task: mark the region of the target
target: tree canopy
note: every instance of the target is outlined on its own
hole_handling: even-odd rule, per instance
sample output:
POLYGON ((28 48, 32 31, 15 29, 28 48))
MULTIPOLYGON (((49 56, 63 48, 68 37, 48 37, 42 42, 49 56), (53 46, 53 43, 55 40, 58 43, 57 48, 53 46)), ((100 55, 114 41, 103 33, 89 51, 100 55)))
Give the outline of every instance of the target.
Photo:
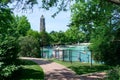
POLYGON ((16 24, 16 30, 17 28, 16 32, 17 30, 20 36, 25 36, 27 33, 28 30, 29 32, 30 28, 30 23, 27 18, 28 17, 22 16, 21 17, 15 16, 14 23, 15 26, 16 24))
POLYGON ((18 68, 16 64, 17 58, 18 56, 17 55, 19 51, 19 46, 17 40, 18 33, 16 32, 16 28, 14 24, 13 26, 14 20, 14 19, 12 15, 12 11, 11 13, 10 9, 2 7, 0 9, 0 79, 3 79, 9 77, 12 73, 12 72, 18 68))
POLYGON ((91 49, 93 53, 93 56, 96 61, 101 61, 105 63, 110 65, 114 65, 119 64, 120 60, 118 60, 120 57, 118 57, 119 55, 118 49, 120 37, 119 40, 117 36, 119 36, 118 34, 116 37, 116 35, 119 31, 120 27, 119 21, 120 23, 120 9, 118 5, 114 4, 110 3, 112 2, 107 2, 103 0, 93 0, 85 1, 80 0, 76 3, 72 5, 74 6, 71 7, 72 16, 71 14, 71 26, 75 26, 78 27, 88 35, 90 39, 91 44, 92 42, 91 49), (111 64, 113 61, 117 63, 111 64), (114 45, 117 43, 118 43, 118 45, 114 45), (113 56, 114 56, 114 58, 110 58, 113 56))
MULTIPOLYGON (((49 10, 50 8, 54 8, 53 7, 57 9, 56 11, 57 12, 52 15, 54 17, 61 11, 68 11, 66 10, 70 9, 71 5, 74 4, 75 4, 80 1, 85 1, 85 2, 89 1, 88 2, 92 0, 41 0, 42 1, 38 0, 2 0, 1 2, 0 0, 1 6, 9 5, 7 4, 12 4, 12 10, 15 9, 19 11, 21 10, 26 12, 28 10, 32 9, 33 11, 33 6, 36 4, 40 6, 38 7, 44 9, 49 10)), ((109 2, 116 5, 120 5, 120 1, 118 0, 99 0, 97 1, 105 2, 109 2)), ((95 0, 92 1, 97 2, 95 0)))
MULTIPOLYGON (((23 9, 30 9, 36 4, 41 4, 39 5, 41 9, 42 8, 49 10, 49 8, 56 7, 57 7, 58 11, 58 12, 64 10, 62 11, 66 11, 68 7, 69 8, 71 5, 72 4, 76 3, 80 1, 86 1, 84 2, 91 1, 93 0, 40 0, 42 1, 38 0, 3 0, 0 2, 5 4, 12 3, 16 3, 14 6, 14 8, 20 9, 18 8, 23 9)), ((113 4, 120 5, 120 1, 118 0, 99 0, 97 1, 106 2, 111 2, 113 4)), ((92 1, 97 2, 95 0, 92 1)))

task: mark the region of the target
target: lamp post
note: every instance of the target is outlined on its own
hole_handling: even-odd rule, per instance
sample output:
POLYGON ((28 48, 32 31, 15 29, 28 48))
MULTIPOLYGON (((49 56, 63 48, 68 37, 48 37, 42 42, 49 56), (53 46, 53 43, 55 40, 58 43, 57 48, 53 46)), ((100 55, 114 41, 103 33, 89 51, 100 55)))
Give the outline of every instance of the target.
POLYGON ((69 50, 69 59, 72 65, 72 50, 69 50))
POLYGON ((90 59, 91 57, 90 62, 90 67, 92 67, 92 52, 89 48, 88 46, 88 48, 90 51, 90 59))
POLYGON ((42 39, 40 39, 40 46, 41 56, 43 59, 43 50, 42 39))
MULTIPOLYGON (((90 63, 90 67, 92 67, 92 51, 89 52, 91 52, 90 56, 91 58, 90 63)), ((86 54, 89 49, 89 47, 84 47, 84 52, 86 52, 86 54), (87 48, 88 48, 88 49, 87 50, 87 48)))
POLYGON ((92 67, 92 50, 91 53, 91 63, 90 67, 92 67))
POLYGON ((82 62, 81 59, 81 54, 82 52, 80 50, 79 55, 79 61, 82 62))

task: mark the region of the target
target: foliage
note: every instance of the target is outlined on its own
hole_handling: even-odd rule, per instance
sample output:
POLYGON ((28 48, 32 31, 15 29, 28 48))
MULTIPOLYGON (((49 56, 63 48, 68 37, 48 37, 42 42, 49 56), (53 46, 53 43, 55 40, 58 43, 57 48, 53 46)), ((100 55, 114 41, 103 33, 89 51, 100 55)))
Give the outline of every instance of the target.
POLYGON ((27 36, 32 36, 36 39, 39 40, 40 38, 40 33, 37 32, 39 31, 35 31, 31 29, 27 31, 27 36))
POLYGON ((97 61, 101 61, 105 63, 105 64, 114 65, 116 65, 120 63, 119 60, 119 52, 115 52, 119 49, 118 48, 116 49, 119 45, 119 44, 114 45, 114 40, 115 40, 119 41, 118 34, 117 36, 115 35, 119 33, 119 24, 118 24, 120 20, 120 14, 119 16, 120 10, 118 5, 116 5, 112 4, 103 0, 94 0, 86 1, 82 0, 84 1, 79 1, 72 6, 71 11, 72 11, 71 26, 75 26, 80 28, 86 34, 86 38, 89 37, 90 41, 92 44, 90 48, 92 50, 93 54, 93 58, 97 61), (117 62, 115 63, 113 64, 113 62, 117 62), (114 58, 111 57, 115 56, 114 57, 114 58))
POLYGON ((110 55, 110 53, 108 52, 107 51, 111 49, 109 49, 110 47, 111 35, 109 35, 110 33, 111 32, 107 31, 108 30, 106 26, 106 30, 105 27, 104 29, 100 28, 103 30, 97 29, 101 32, 98 32, 96 29, 97 35, 96 34, 92 35, 95 37, 92 37, 91 42, 93 42, 90 46, 91 51, 93 51, 93 56, 94 60, 103 62, 107 63, 104 61, 105 57, 109 59, 108 56, 105 56, 105 54, 109 53, 108 55, 110 55), (105 36, 106 35, 108 36, 105 36), (104 47, 104 48, 103 49, 103 47, 104 47))
POLYGON ((85 40, 85 34, 81 31, 80 31, 79 27, 71 26, 65 33, 67 41, 67 43, 73 43, 84 42, 85 40))
POLYGON ((23 36, 25 37, 21 37, 17 40, 19 41, 20 49, 19 55, 21 56, 30 57, 39 57, 39 53, 40 49, 39 45, 39 41, 32 36, 23 36))
POLYGON ((25 16, 19 17, 17 16, 15 17, 12 12, 7 5, 7 3, 10 1, 6 0, 2 0, 1 2, 0 0, 0 79, 3 80, 11 76, 15 70, 17 70, 19 66, 17 63, 18 63, 18 59, 17 61, 19 49, 18 38, 20 36, 25 36, 27 32, 30 28, 30 24, 25 16))
POLYGON ((83 1, 79 1, 72 6, 71 10, 72 14, 71 17, 72 15, 71 22, 71 26, 75 26, 80 28, 80 30, 84 31, 85 35, 86 33, 86 39, 88 36, 88 40, 90 40, 90 37, 93 32, 94 34, 94 32, 97 28, 98 26, 98 28, 102 26, 105 26, 108 21, 107 21, 109 18, 109 14, 111 13, 108 7, 107 9, 106 6, 108 4, 104 2, 104 4, 107 4, 104 6, 103 7, 102 1, 96 0, 97 1, 91 0, 93 1, 86 1, 88 2, 83 1), (105 13, 104 11, 105 9, 105 13), (107 11, 109 12, 106 12, 107 11))
POLYGON ((108 50, 106 52, 110 54, 105 54, 107 53, 103 52, 103 56, 107 56, 103 58, 105 59, 104 60, 106 64, 111 65, 120 65, 120 59, 119 61, 120 57, 120 53, 119 55, 120 51, 119 53, 120 49, 120 41, 112 41, 114 42, 110 42, 109 48, 108 46, 106 50, 108 50))
POLYGON ((51 37, 51 44, 72 44, 73 43, 74 44, 80 42, 84 42, 85 41, 84 38, 85 34, 81 31, 77 28, 79 27, 75 27, 73 26, 71 27, 65 32, 60 31, 58 32, 53 31, 49 33, 51 34, 49 34, 51 37))
POLYGON ((14 38, 9 37, 5 39, 4 40, 0 45, 0 63, 2 63, 0 66, 0 79, 6 78, 12 75, 13 72, 17 69, 18 69, 18 67, 16 63, 17 63, 17 56, 18 58, 17 54, 19 49, 18 50, 18 45, 14 38))
POLYGON ((96 40, 97 39, 92 40, 95 41, 94 44, 91 45, 91 50, 93 50, 93 56, 96 61, 100 61, 106 63, 104 64, 113 65, 119 65, 120 63, 120 59, 119 61, 120 56, 119 51, 120 46, 120 42, 118 41, 109 41, 111 40, 109 36, 108 35, 106 40, 106 38, 102 38, 105 36, 100 36, 96 38, 98 39, 96 40))
POLYGON ((48 33, 44 31, 40 32, 40 42, 41 46, 49 46, 50 44, 50 39, 51 39, 48 33))
MULTIPOLYGON (((41 2, 39 2, 36 0, 4 0, 0 1, 0 2, 5 4, 12 3, 17 3, 13 6, 13 10, 14 8, 18 10, 18 11, 22 9, 23 10, 26 12, 28 10, 32 9, 34 5, 39 3, 40 8, 42 8, 48 10, 50 10, 48 9, 55 7, 53 8, 57 8, 57 10, 53 15, 54 18, 60 11, 66 11, 70 8, 71 4, 75 4, 80 1, 85 1, 83 2, 87 1, 91 1, 91 0, 41 0, 41 2)), ((110 3, 115 4, 119 5, 120 3, 120 1, 118 0, 99 0, 99 1, 103 2, 104 5, 104 1, 107 2, 112 2, 110 3)), ((97 0, 93 0, 95 3, 96 1, 97 0)))
MULTIPOLYGON (((26 23, 27 20, 26 17, 22 17, 18 20, 20 21, 17 21, 17 18, 13 17, 14 16, 11 10, 12 9, 9 9, 8 5, 7 5, 10 0, 4 0, 0 1, 0 79, 3 80, 11 76, 15 70, 17 70, 19 66, 17 63, 18 59, 17 61, 19 49, 18 40, 17 40, 20 34, 19 33, 21 28, 22 31, 25 29, 27 31, 26 28, 22 27, 25 26, 26 26, 30 27, 29 23, 26 23), (24 29, 22 30, 21 27, 24 28, 24 29), (19 24, 16 23, 20 22, 19 23, 19 24), (17 28, 18 26, 18 30, 17 28)), ((27 34, 24 32, 22 33, 20 33, 24 35, 24 33, 27 34)))
POLYGON ((14 24, 12 25, 16 25, 16 31, 18 32, 19 36, 26 36, 28 30, 29 32, 30 29, 30 24, 28 20, 27 21, 27 17, 23 16, 19 17, 20 16, 14 16, 14 24))
MULTIPOLYGON (((119 35, 116 36, 117 33, 118 35, 119 31, 119 24, 116 23, 118 23, 120 19, 119 20, 115 18, 114 9, 113 9, 112 10, 113 7, 111 8, 110 12, 108 10, 105 11, 108 11, 110 13, 114 15, 108 15, 106 16, 111 16, 111 18, 109 19, 106 18, 106 20, 100 24, 98 24, 102 26, 98 27, 97 28, 94 32, 91 37, 91 41, 93 44, 91 45, 91 49, 93 52, 93 56, 95 60, 104 62, 105 64, 112 65, 118 65, 120 62, 119 57, 120 59, 119 55, 119 51, 118 53, 119 50, 118 47, 120 48, 119 40, 120 38, 118 38, 119 35), (113 10, 113 11, 112 13, 111 11, 113 10), (116 30, 114 29, 117 28, 116 30)), ((118 8, 117 6, 116 9, 118 12, 116 13, 119 13, 118 8)), ((120 15, 116 15, 119 16, 120 18, 120 15)))
POLYGON ((4 65, 4 67, 0 73, 1 75, 0 74, 0 79, 6 79, 10 77, 12 76, 10 75, 12 75, 14 71, 18 70, 19 67, 17 67, 14 65, 8 65, 5 67, 4 65))
MULTIPOLYGON (((8 7, 6 6, 2 7, 4 6, 0 5, 0 79, 4 80, 3 79, 8 77, 11 76, 11 75, 18 67, 16 63, 17 61, 17 56, 18 58, 17 54, 19 50, 19 46, 17 41, 17 37, 15 37, 19 34, 16 33, 16 29, 14 25, 12 25, 14 20, 13 15, 12 17, 12 13, 8 7)), ((2 4, 1 2, 0 4, 2 4)))
POLYGON ((51 41, 52 44, 65 44, 67 39, 64 32, 61 31, 59 32, 52 31, 50 34, 52 40, 51 41))
POLYGON ((104 80, 120 80, 120 67, 118 66, 114 67, 113 69, 109 70, 107 74, 107 78, 104 80))

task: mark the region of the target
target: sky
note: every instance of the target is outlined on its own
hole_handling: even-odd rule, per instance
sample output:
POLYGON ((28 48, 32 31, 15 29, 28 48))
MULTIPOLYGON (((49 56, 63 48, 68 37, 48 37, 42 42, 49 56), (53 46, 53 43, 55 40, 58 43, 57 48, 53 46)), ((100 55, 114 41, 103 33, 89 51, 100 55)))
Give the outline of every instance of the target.
POLYGON ((54 9, 51 9, 48 11, 40 9, 36 6, 33 7, 33 12, 29 12, 29 11, 26 13, 19 12, 15 10, 14 9, 14 14, 20 16, 25 15, 30 23, 31 25, 31 27, 33 30, 40 31, 40 19, 41 15, 44 15, 45 19, 46 31, 48 32, 55 31, 59 32, 57 31, 65 31, 69 28, 67 26, 70 22, 70 11, 65 12, 61 12, 58 14, 57 15, 55 18, 51 17, 54 13, 56 10, 57 12, 57 10, 53 8, 54 9))

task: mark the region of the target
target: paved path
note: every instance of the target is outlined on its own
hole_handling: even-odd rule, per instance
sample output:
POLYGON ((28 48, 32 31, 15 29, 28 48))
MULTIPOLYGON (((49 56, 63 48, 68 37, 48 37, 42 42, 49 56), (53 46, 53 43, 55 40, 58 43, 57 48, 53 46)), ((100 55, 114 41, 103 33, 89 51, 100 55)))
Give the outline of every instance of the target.
POLYGON ((31 60, 35 62, 41 66, 45 74, 45 80, 99 80, 96 78, 100 78, 103 77, 104 73, 98 73, 90 75, 85 76, 87 75, 76 75, 74 71, 73 73, 73 71, 69 69, 64 66, 57 63, 48 61, 44 59, 36 58, 35 58, 21 57, 23 58, 21 59, 26 59, 31 60))

